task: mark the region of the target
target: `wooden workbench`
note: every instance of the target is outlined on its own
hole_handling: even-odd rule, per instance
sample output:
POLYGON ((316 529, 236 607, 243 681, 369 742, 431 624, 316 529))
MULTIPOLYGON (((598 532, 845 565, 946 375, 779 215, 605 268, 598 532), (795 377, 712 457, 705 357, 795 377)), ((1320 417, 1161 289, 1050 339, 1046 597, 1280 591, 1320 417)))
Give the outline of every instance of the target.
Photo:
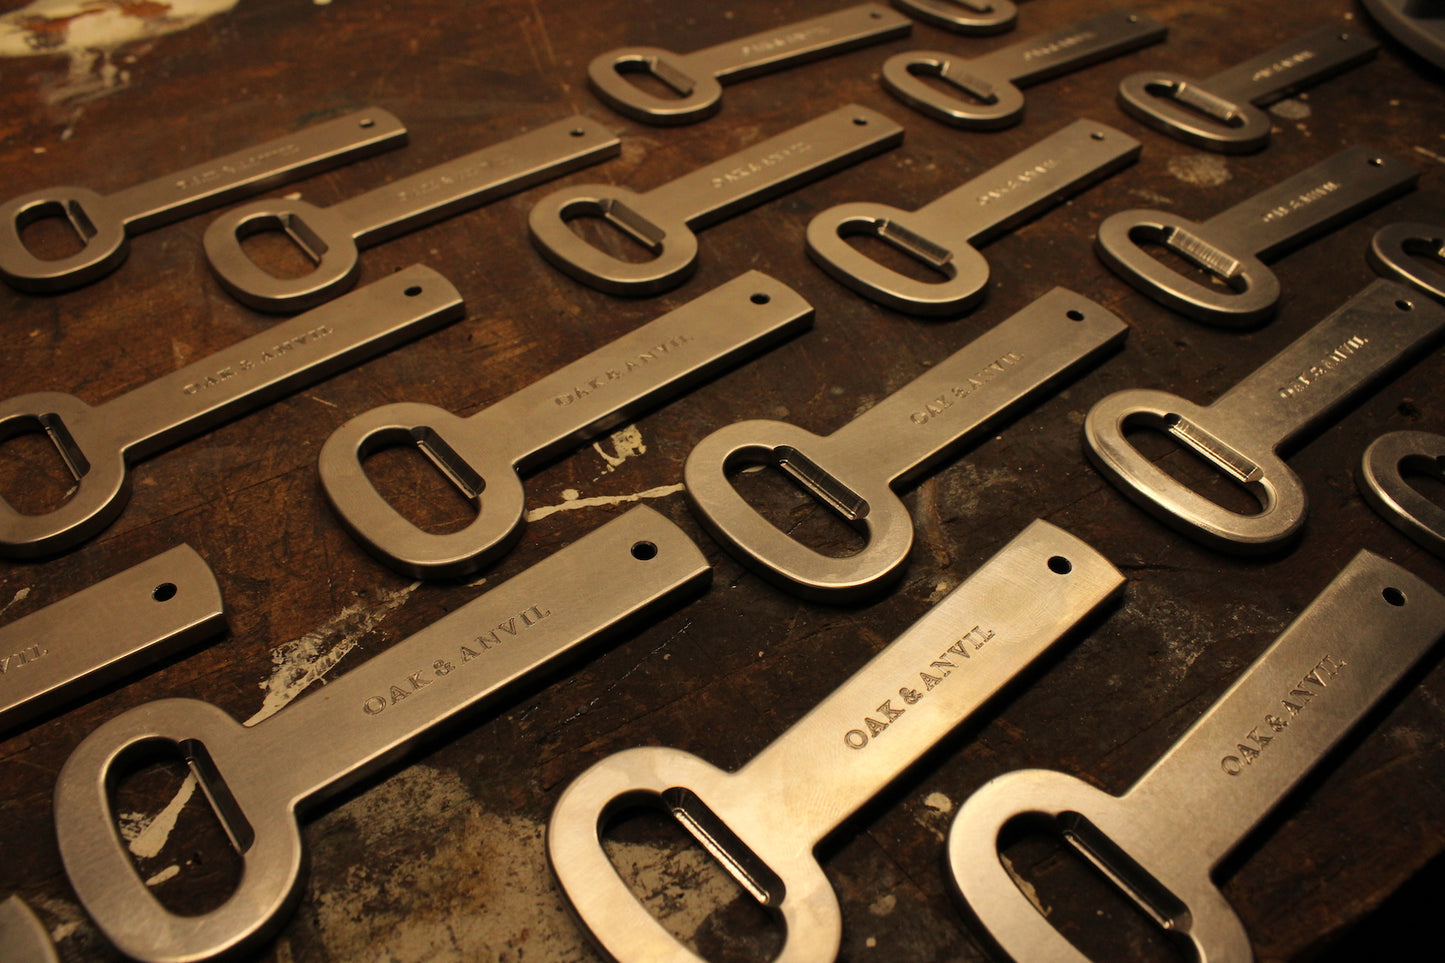
MULTIPOLYGON (((418 262, 442 271, 466 297, 466 319, 137 465, 130 505, 101 536, 57 559, 0 563, 0 621, 8 623, 183 541, 216 571, 230 616, 227 634, 0 742, 0 896, 18 892, 40 913, 66 961, 118 958, 70 892, 53 837, 50 794, 66 755, 100 722, 154 698, 202 697, 244 721, 337 676, 644 499, 695 537, 716 569, 709 593, 660 621, 518 692, 305 822, 310 871, 297 912, 256 959, 590 961, 597 957, 567 913, 544 860, 543 833, 554 800, 573 777, 602 756, 636 745, 675 745, 730 770, 743 764, 1034 518, 1045 518, 1089 541, 1129 576, 1124 598, 831 838, 818 855, 843 905, 842 960, 908 963, 982 958, 942 873, 942 838, 958 806, 988 778, 1019 767, 1058 768, 1118 793, 1140 775, 1362 547, 1381 553, 1445 588, 1445 566, 1379 520, 1354 487, 1361 451, 1387 429, 1445 430, 1444 360, 1428 356, 1370 395, 1290 458, 1312 498, 1304 536, 1284 554, 1242 560, 1204 549, 1149 519, 1087 466, 1079 446, 1082 415, 1104 394, 1138 385, 1210 402, 1372 279, 1363 251, 1374 230, 1398 220, 1445 222, 1445 104, 1440 74, 1386 39, 1376 60, 1276 107, 1273 145, 1251 156, 1207 155, 1141 127, 1114 106, 1118 80, 1151 65, 1205 76, 1324 22, 1370 31, 1354 3, 1139 2, 1171 28, 1168 41, 1030 89, 1025 121, 1001 132, 963 133, 912 113, 879 87, 884 57, 914 47, 981 52, 1072 22, 1103 5, 1079 0, 1024 3, 1016 33, 964 39, 918 23, 912 36, 727 88, 719 116, 683 129, 652 128, 620 118, 587 92, 584 68, 597 52, 630 43, 689 50, 836 8, 826 0, 681 5, 660 0, 434 2, 244 0, 185 21, 181 3, 74 3, 73 17, 25 21, 0 60, 0 194, 65 183, 109 192, 364 106, 386 107, 408 124, 410 145, 282 188, 323 205, 580 110, 622 135, 621 157, 363 252, 362 284, 418 262), (797 600, 750 574, 704 535, 677 488, 690 446, 715 428, 742 418, 780 418, 825 435, 1057 284, 1117 311, 1132 327, 1125 349, 907 491, 918 539, 901 584, 871 604, 833 606, 797 600), (352 542, 330 513, 315 479, 318 448, 338 424, 381 403, 417 400, 467 415, 751 267, 773 273, 817 307, 816 329, 526 478, 530 523, 515 550, 475 579, 420 583, 383 567, 352 542), (903 146, 706 230, 697 275, 667 295, 632 300, 591 291, 544 263, 526 239, 525 212, 560 183, 604 180, 644 190, 849 101, 879 109, 907 127, 903 146), (865 198, 912 210, 1082 115, 1115 125, 1143 141, 1141 162, 985 248, 993 272, 984 304, 967 317, 927 322, 877 307, 831 281, 804 255, 804 227, 823 208, 865 198), (1161 207, 1200 220, 1343 148, 1363 141, 1421 169, 1420 188, 1276 262, 1285 300, 1275 321, 1244 333, 1188 322, 1132 291, 1094 258, 1091 238, 1102 217, 1127 207, 1161 207)), ((1409 908, 1439 893, 1445 836, 1445 675, 1434 658, 1227 865, 1221 881, 1263 960, 1346 959, 1431 922, 1409 908)), ((60 389, 98 403, 274 324, 226 296, 205 265, 205 214, 133 238, 127 263, 95 285, 49 297, 0 288, 0 381, 5 395, 60 389)), ((142 875, 166 904, 191 913, 222 901, 240 865, 177 760, 126 779, 115 804, 142 875)), ((665 820, 632 819, 616 829, 618 858, 673 928, 712 959, 750 959, 778 944, 764 917, 665 820)), ((1152 959, 1161 944, 1056 844, 1035 838, 1011 853, 1061 926, 1102 959, 1152 959)), ((374 466, 405 511, 442 525, 470 511, 421 460, 389 453, 374 466)), ((29 435, 0 445, 0 492, 32 507, 63 498, 63 467, 37 473, 21 464, 50 446, 29 435)), ((824 544, 847 544, 815 503, 780 482, 755 496, 824 544)))

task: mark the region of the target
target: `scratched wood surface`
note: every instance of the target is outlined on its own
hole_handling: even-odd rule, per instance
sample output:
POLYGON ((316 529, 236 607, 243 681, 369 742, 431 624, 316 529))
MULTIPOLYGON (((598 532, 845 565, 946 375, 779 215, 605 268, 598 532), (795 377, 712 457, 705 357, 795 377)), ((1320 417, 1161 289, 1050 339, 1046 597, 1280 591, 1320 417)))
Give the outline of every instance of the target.
MULTIPOLYGON (((1035 517, 1086 538, 1129 576, 1122 602, 1066 644, 827 841, 818 855, 843 907, 845 961, 982 959, 942 873, 942 838, 958 805, 989 777, 1020 767, 1060 768, 1117 793, 1143 772, 1361 547, 1381 553, 1445 588, 1445 567, 1375 517, 1354 488, 1360 452, 1384 430, 1445 428, 1444 361, 1432 354, 1369 395, 1290 458, 1312 498, 1309 526, 1291 551, 1247 561, 1205 550, 1148 519, 1084 463, 1079 440, 1082 415, 1105 393, 1140 385, 1210 402, 1372 279, 1364 248, 1374 230, 1398 220, 1445 220, 1445 116, 1439 75, 1388 41, 1375 61, 1277 106, 1272 146, 1243 158, 1202 153, 1142 128, 1113 105, 1119 79, 1150 65, 1206 76, 1322 22, 1372 31, 1348 2, 1259 5, 1240 0, 1139 3, 1171 28, 1167 42, 1029 89, 1023 123, 994 133, 960 133, 910 112, 878 86, 884 57, 913 47, 980 53, 1074 21, 1103 5, 1079 0, 1024 3, 1016 33, 972 40, 916 24, 912 36, 726 88, 719 116, 683 129, 650 128, 615 115, 586 90, 585 66, 595 53, 629 43, 690 50, 835 9, 829 0, 677 5, 660 0, 425 2, 116 3, 10 8, 0 35, 0 194, 69 183, 109 192, 364 106, 387 107, 409 125, 409 146, 283 188, 322 205, 581 110, 622 135, 622 156, 564 179, 649 188, 849 101, 871 106, 907 127, 903 146, 705 230, 697 275, 668 295, 629 300, 591 291, 543 263, 525 236, 526 210, 557 184, 540 186, 362 253, 362 284, 418 262, 441 270, 466 297, 466 319, 138 464, 128 507, 101 536, 57 559, 0 563, 0 622, 8 623, 182 541, 212 566, 228 605, 229 632, 0 742, 0 896, 17 892, 34 906, 68 961, 118 958, 69 890, 53 836, 50 802, 57 771, 85 734, 116 714, 162 696, 198 696, 247 721, 331 680, 644 499, 695 537, 715 567, 712 589, 676 612, 517 691, 304 821, 309 870, 296 912, 252 954, 258 960, 596 960, 546 869, 542 831, 559 792, 592 761, 634 745, 672 745, 732 770, 753 756, 1035 517), (734 419, 777 418, 827 434, 1055 285, 1067 285, 1116 311, 1132 328, 1125 348, 906 491, 918 541, 897 589, 866 605, 800 602, 748 573, 705 536, 679 493, 683 459, 697 439, 734 419), (751 267, 773 273, 816 306, 816 328, 527 477, 528 527, 513 552, 476 578, 419 584, 376 563, 337 525, 318 488, 314 462, 331 429, 383 402, 418 401, 467 415, 751 267), (801 238, 811 216, 836 203, 868 199, 914 209, 1080 116, 1114 124, 1144 143, 1141 162, 986 247, 992 274, 985 303, 967 317, 925 322, 874 306, 837 285, 806 259, 801 238), (1276 262, 1286 297, 1275 321, 1247 333, 1192 324, 1137 294, 1101 267, 1089 248, 1099 220, 1124 207, 1160 207, 1199 221, 1344 147, 1364 141, 1421 169, 1420 188, 1276 262)), ((1262 960, 1350 959, 1424 932, 1445 846, 1445 674, 1434 657, 1227 864, 1220 881, 1262 960)), ((275 324, 229 299, 209 272, 199 243, 210 214, 137 236, 121 269, 81 291, 39 297, 0 286, 0 379, 5 395, 61 389, 96 404, 275 324)), ((609 842, 629 880, 676 932, 711 959, 756 959, 779 946, 775 926, 663 818, 627 817, 609 842)), ((177 755, 130 774, 115 791, 120 826, 158 900, 189 914, 220 904, 240 866, 177 755)), ((1167 959, 1173 949, 1046 835, 1021 839, 1007 853, 1061 927, 1099 959, 1167 959)), ((372 471, 403 511, 431 526, 455 525, 471 510, 418 455, 388 450, 372 471)), ((29 512, 63 500, 66 474, 45 438, 28 433, 0 444, 0 492, 29 512)), ((741 480, 775 519, 836 552, 853 536, 782 480, 741 480)), ((283 270, 284 246, 259 237, 256 254, 283 270)), ((42 223, 28 237, 58 252, 64 239, 42 223)), ((314 752, 326 755, 330 732, 314 732, 314 752)))

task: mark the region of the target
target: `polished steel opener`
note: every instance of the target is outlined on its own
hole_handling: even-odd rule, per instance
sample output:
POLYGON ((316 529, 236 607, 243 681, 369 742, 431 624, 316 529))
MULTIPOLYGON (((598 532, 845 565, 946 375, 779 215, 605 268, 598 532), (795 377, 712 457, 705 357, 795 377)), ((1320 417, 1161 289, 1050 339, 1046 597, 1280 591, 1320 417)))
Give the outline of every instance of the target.
POLYGON ((704 527, 738 560, 789 592, 818 601, 856 601, 877 593, 901 574, 913 543, 913 520, 893 488, 914 480, 958 452, 964 444, 1040 398, 1045 392, 1121 345, 1128 331, 1123 322, 1101 306, 1064 288, 1055 288, 825 438, 783 422, 756 420, 736 422, 707 436, 691 451, 683 469, 687 496, 704 527), (733 487, 726 472, 745 464, 767 464, 782 470, 862 535, 867 543, 859 553, 841 558, 822 554, 798 542, 759 514, 733 487))
POLYGON ((1281 453, 1328 420, 1359 394, 1432 345, 1445 330, 1445 307, 1393 282, 1378 279, 1210 405, 1202 406, 1165 391, 1134 389, 1117 392, 1100 400, 1089 412, 1084 423, 1085 452, 1104 477, 1162 523, 1211 548, 1241 555, 1273 551, 1298 533, 1305 522, 1308 500, 1300 481, 1281 458, 1281 453), (1205 460, 1260 501, 1260 513, 1238 514, 1199 494, 1145 458, 1126 437, 1127 424, 1151 427, 1205 460))
POLYGON ((631 119, 655 125, 684 125, 715 115, 721 104, 721 86, 879 42, 908 35, 912 25, 908 19, 877 3, 864 3, 685 54, 654 47, 623 47, 596 56, 588 66, 589 85, 603 102, 631 119), (677 99, 648 93, 627 79, 627 73, 646 72, 678 94, 677 99))
POLYGON ((758 902, 782 918, 785 943, 773 963, 818 963, 835 959, 841 939, 841 915, 836 895, 813 854, 818 843, 989 700, 1080 621, 1121 590, 1124 577, 1089 545, 1048 523, 1035 521, 842 685, 736 773, 727 773, 684 751, 660 747, 633 748, 605 758, 581 774, 560 796, 546 832, 548 860, 567 900, 594 941, 618 963, 700 963, 636 899, 603 850, 599 839, 610 816, 628 805, 659 804, 676 818, 758 902))
POLYGON ((207 702, 177 698, 144 704, 107 722, 80 743, 63 766, 55 787, 55 820, 61 858, 78 898, 99 928, 125 955, 151 963, 196 961, 248 947, 276 932, 300 895, 303 848, 297 817, 396 762, 437 728, 487 703, 591 641, 626 630, 706 588, 711 571, 699 550, 677 526, 649 508, 638 506, 249 729, 207 702), (244 862, 238 889, 218 908, 202 915, 177 916, 158 903, 135 870, 117 830, 109 783, 117 766, 156 743, 172 744, 186 759, 244 862), (317 733, 325 732, 325 751, 317 751, 317 733))
POLYGON ((1445 301, 1445 272, 1420 262, 1415 258, 1429 258, 1438 263, 1445 263, 1445 230, 1438 226, 1420 223, 1400 223, 1387 226, 1376 232, 1372 239, 1368 254, 1370 262, 1377 272, 1386 277, 1413 285, 1437 300, 1445 301))
POLYGON ((411 175, 324 209, 298 199, 274 198, 252 202, 226 212, 207 228, 203 241, 206 255, 222 286, 241 302, 260 311, 289 312, 313 307, 354 286, 359 273, 359 250, 619 154, 621 142, 612 132, 588 117, 576 115, 411 175), (316 268, 303 276, 279 278, 254 263, 241 244, 243 238, 274 228, 284 232, 313 262, 316 268))
POLYGON ((1123 80, 1118 89, 1118 104, 1126 113, 1150 127, 1193 146, 1221 153, 1251 153, 1267 147, 1271 133, 1271 119, 1263 108, 1299 90, 1374 58, 1379 46, 1364 35, 1328 26, 1317 29, 1199 82, 1171 71, 1153 70, 1133 74, 1123 80))
POLYGON ((222 422, 267 403, 462 316, 462 300, 453 286, 430 268, 413 265, 305 314, 293 317, 239 343, 94 407, 67 393, 37 392, 0 402, 0 442, 26 431, 45 431, 51 438, 78 483, 66 502, 44 515, 21 514, 0 495, 0 556, 15 558, 37 557, 67 550, 100 532, 118 516, 129 496, 128 465, 204 432, 222 422))
POLYGON ((1005 32, 1015 27, 1017 19, 1017 6, 1010 0, 893 0, 894 5, 921 21, 945 30, 968 35, 986 35, 1005 32))
POLYGON ((1357 481, 1364 498, 1385 520, 1435 555, 1445 558, 1445 510, 1422 494, 1403 477, 1405 471, 1413 471, 1445 483, 1445 436, 1424 431, 1396 431, 1379 436, 1365 451, 1357 481))
POLYGON ((907 313, 934 316, 963 313, 983 298, 989 275, 988 263, 974 245, 983 245, 1137 160, 1140 143, 1110 126, 1081 119, 913 212, 874 202, 847 203, 827 209, 810 220, 806 235, 808 253, 829 275, 870 300, 907 313), (916 280, 889 268, 846 242, 846 236, 871 234, 937 272, 941 279, 935 282, 916 280))
POLYGON ((1096 254, 1110 269, 1146 296, 1192 319, 1222 326, 1240 327, 1258 325, 1272 316, 1280 298, 1280 283, 1264 263, 1362 215, 1366 211, 1414 187, 1420 173, 1399 160, 1368 147, 1350 147, 1199 224, 1165 211, 1129 210, 1110 215, 1098 228, 1096 254), (1141 243, 1158 243, 1223 282, 1208 287, 1187 277, 1150 254, 1141 243))
POLYGON ((14 894, 0 902, 0 946, 3 950, 5 963, 59 963, 59 957, 47 931, 26 903, 14 894))
POLYGON ((531 209, 528 222, 531 237, 541 254, 556 267, 582 283, 611 294, 652 295, 676 287, 695 271, 698 246, 695 231, 895 146, 902 142, 903 129, 887 116, 857 105, 847 105, 640 195, 618 186, 601 184, 569 186, 547 196, 531 209), (601 217, 654 254, 650 261, 632 264, 602 252, 571 230, 566 221, 583 216, 601 217))
POLYGON ((1000 833, 1011 820, 1026 816, 1050 818, 1068 842, 1202 963, 1247 963, 1255 957, 1241 922, 1210 877, 1220 863, 1445 633, 1445 597, 1409 572, 1376 555, 1362 550, 1193 727, 1122 796, 1115 797, 1071 776, 1048 770, 1020 770, 995 778, 974 793, 960 809, 948 836, 947 855, 953 881, 969 910, 1003 958, 1023 962, 1083 963, 1087 958, 1054 928, 1003 868, 998 851, 1000 833))
POLYGON ((11 731, 44 713, 57 709, 143 666, 224 630, 226 624, 219 587, 204 560, 188 545, 182 544, 0 628, 0 733, 11 731))
POLYGON ((321 486, 342 523, 369 552, 387 565, 419 578, 468 574, 504 554, 521 534, 526 503, 519 475, 713 376, 717 372, 812 326, 813 308, 789 287, 760 272, 751 271, 666 314, 469 417, 463 418, 431 405, 398 402, 373 409, 345 422, 324 442, 318 463, 321 486), (469 525, 452 533, 430 533, 416 526, 392 507, 367 478, 362 462, 367 455, 389 444, 417 445, 479 510, 469 525))
POLYGON ((913 109, 951 126, 970 129, 998 129, 1018 123, 1024 114, 1024 98, 1020 89, 1163 40, 1168 28, 1144 14, 1119 9, 1016 43, 968 61, 946 52, 929 50, 911 51, 891 56, 882 67, 882 84, 888 92, 913 109), (948 94, 923 81, 923 77, 933 78, 955 88, 960 96, 948 94))
POLYGON ((307 128, 287 136, 104 196, 82 187, 52 187, 29 192, 0 205, 0 277, 19 290, 49 294, 81 287, 109 274, 123 262, 128 252, 128 235, 144 232, 287 182, 404 144, 406 136, 404 125, 388 111, 373 107, 307 128), (47 217, 62 217, 74 230, 83 246, 79 253, 55 259, 40 259, 30 252, 21 237, 23 227, 47 217))

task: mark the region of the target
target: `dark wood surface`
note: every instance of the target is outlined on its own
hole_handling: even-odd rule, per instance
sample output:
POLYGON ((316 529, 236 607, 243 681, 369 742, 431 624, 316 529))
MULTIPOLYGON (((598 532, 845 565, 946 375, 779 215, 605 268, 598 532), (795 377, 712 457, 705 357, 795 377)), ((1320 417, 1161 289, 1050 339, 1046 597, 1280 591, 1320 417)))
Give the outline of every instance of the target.
MULTIPOLYGON (((127 4, 24 27, 34 55, 0 59, 0 194, 71 183, 106 193, 369 104, 393 110, 410 128, 409 146, 283 188, 322 205, 581 110, 622 135, 621 157, 565 178, 649 188, 849 101, 880 109, 907 127, 903 146, 705 230, 697 275, 668 295, 630 300, 590 291, 542 262, 525 237, 526 210, 559 184, 544 185, 362 253, 362 283, 420 261, 444 273, 467 299, 466 319, 136 465, 130 504, 103 535, 45 562, 0 562, 0 620, 8 623, 182 541, 193 545, 215 570, 229 611, 229 633, 0 742, 0 895, 15 891, 37 908, 67 961, 116 958, 68 888, 52 833, 51 788, 69 752, 99 723, 161 696, 198 696, 245 720, 333 654, 332 679, 623 511, 637 494, 678 483, 690 445, 727 422, 763 416, 827 434, 1056 284, 1092 296, 1131 324, 1125 349, 906 491, 918 538, 902 583, 872 604, 832 606, 795 600, 743 569, 704 535, 678 492, 646 500, 694 536, 716 568, 710 592, 654 625, 572 663, 430 742, 411 761, 305 818, 309 873, 297 910, 258 960, 595 960, 548 874, 541 837, 557 794, 595 759, 635 745, 674 745, 730 770, 747 761, 1034 518, 1045 518, 1088 540, 1129 576, 1122 604, 1065 645, 826 842, 818 855, 843 905, 843 961, 975 960, 982 955, 944 880, 941 844, 953 811, 988 778, 1019 767, 1059 768, 1119 793, 1153 762, 1361 547, 1381 553, 1445 588, 1445 567, 1379 520, 1354 488, 1360 452, 1384 430, 1444 428, 1441 357, 1430 355, 1366 397, 1291 457, 1312 498, 1309 526, 1290 551, 1251 561, 1207 551, 1147 518, 1086 465, 1079 444, 1083 413, 1111 390, 1156 386, 1208 403, 1371 280, 1363 252, 1373 230, 1399 220, 1445 220, 1442 77, 1387 40, 1377 60, 1277 107, 1272 146, 1250 157, 1207 155, 1145 129, 1114 107, 1117 81, 1149 65, 1208 75, 1323 22, 1372 31, 1352 3, 1140 2, 1171 29, 1167 42, 1030 89, 1024 123, 996 133, 961 133, 914 114, 882 91, 876 75, 885 56, 914 47, 979 53, 1073 21, 1102 5, 1075 0, 1024 3, 1016 33, 973 40, 915 24, 913 36, 728 87, 719 116, 683 129, 648 128, 612 113, 585 89, 589 58, 624 43, 690 50, 836 8, 823 0, 679 5, 658 0, 435 2, 248 0, 168 33, 166 4, 127 4), (601 500, 536 519, 511 553, 476 579, 417 584, 370 559, 334 521, 315 480, 316 452, 336 425, 381 403, 418 400, 466 415, 752 267, 792 284, 817 308, 816 329, 527 477, 527 509, 601 500), (839 202, 868 199, 914 209, 1082 115, 1116 125, 1144 142, 1141 162, 986 247, 993 274, 984 304, 965 318, 928 322, 881 309, 841 288, 806 259, 801 239, 811 216, 839 202), (1276 320, 1248 333, 1190 323, 1137 294, 1103 268, 1090 249, 1098 221, 1124 207, 1160 207, 1200 220, 1343 148, 1363 141, 1421 169, 1420 188, 1276 262, 1285 297, 1276 320), (145 24, 152 33, 121 43, 101 16, 145 24)), ((1388 954, 1393 938, 1427 932, 1428 917, 1376 914, 1395 893, 1438 892, 1445 837, 1445 676, 1434 657, 1226 866, 1220 880, 1263 961, 1348 957, 1354 936, 1388 954)), ((0 286, 0 381, 5 395, 60 389, 97 404, 275 323, 231 301, 210 274, 199 245, 209 214, 134 237, 127 264, 78 292, 36 297, 0 286)), ((717 960, 763 955, 777 936, 662 819, 635 818, 616 828, 618 852, 674 927, 717 960)), ((1167 958, 1167 950, 1050 839, 1040 837, 1010 851, 1061 925, 1100 959, 1167 958)), ((136 868, 166 904, 191 913, 222 901, 239 867, 197 792, 136 868)), ((42 436, 0 445, 0 492, 30 511, 63 498, 63 469, 42 436)), ((470 511, 419 458, 388 452, 373 468, 405 511, 451 525, 470 511)), ((117 790, 122 823, 151 820, 184 791, 185 766, 172 759, 132 775, 117 790)), ((780 482, 754 493, 778 517, 837 549, 848 543, 818 506, 780 482)))

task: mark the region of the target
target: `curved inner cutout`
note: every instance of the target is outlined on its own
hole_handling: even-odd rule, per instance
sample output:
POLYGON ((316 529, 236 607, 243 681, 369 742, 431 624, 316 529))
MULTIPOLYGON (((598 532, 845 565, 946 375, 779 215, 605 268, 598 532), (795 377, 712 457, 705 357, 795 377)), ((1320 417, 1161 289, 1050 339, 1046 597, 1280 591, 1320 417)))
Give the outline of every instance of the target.
MULTIPOLYGON (((1403 252, 1428 272, 1438 272, 1445 267, 1445 238, 1438 237, 1412 237, 1405 240, 1401 246, 1403 252)), ((1417 269, 1417 273, 1422 273, 1417 269)))
POLYGON ((947 69, 941 64, 929 61, 910 63, 906 69, 920 84, 937 92, 952 100, 961 100, 968 106, 995 106, 999 101, 995 86, 985 79, 959 69, 956 63, 949 65, 947 69))
MULTIPOLYGON (((606 822, 602 837, 602 847, 633 896, 685 947, 712 963, 752 963, 775 958, 782 948, 784 931, 780 918, 757 898, 757 884, 742 885, 727 867, 741 865, 730 857, 718 861, 715 844, 703 845, 696 834, 700 826, 677 810, 685 790, 672 790, 663 798, 647 794, 631 800, 606 822)), ((781 882, 762 866, 762 872, 781 894, 781 882)))
POLYGON ((1154 81, 1145 85, 1145 91, 1154 97, 1172 101, 1205 119, 1213 121, 1232 129, 1244 127, 1245 119, 1243 112, 1233 103, 1206 90, 1201 86, 1184 81, 1154 81))
POLYGON ((636 57, 619 60, 615 66, 615 71, 629 83, 644 93, 660 99, 678 100, 690 96, 695 88, 694 80, 661 58, 636 57))
POLYGON ((876 221, 851 221, 840 225, 839 236, 862 255, 891 271, 915 281, 935 284, 953 280, 957 274, 951 251, 910 230, 896 221, 881 219, 876 221))
POLYGON ((41 416, 22 419, 0 429, 0 497, 21 515, 43 515, 61 508, 76 491, 79 479, 89 472, 89 464, 60 419, 52 416, 41 416))
POLYGON ((1256 492, 1261 469, 1237 450, 1193 423, 1177 415, 1170 415, 1161 422, 1145 415, 1127 419, 1124 426, 1125 439, 1142 455, 1181 484, 1225 510, 1241 515, 1257 515, 1264 509, 1264 503, 1256 492))
POLYGON ((1241 261, 1185 228, 1176 226, 1155 227, 1141 224, 1129 230, 1129 238, 1141 250, 1173 272, 1204 286, 1214 288, 1222 292, 1245 293, 1249 286, 1241 261))
POLYGON ((588 245, 620 261, 631 263, 648 263, 662 253, 666 231, 620 200, 613 198, 606 198, 601 201, 570 205, 562 211, 562 217, 571 230, 588 245))
POLYGON ((17 232, 22 244, 32 256, 40 260, 59 260, 79 254, 98 232, 82 207, 76 202, 48 201, 37 205, 22 213, 17 219, 17 232))
POLYGON ((136 873, 157 901, 173 914, 195 917, 218 909, 232 896, 242 877, 243 860, 225 825, 211 806, 187 762, 188 751, 168 740, 153 740, 124 753, 111 773, 111 813, 115 816, 117 834, 127 850, 136 873))
POLYGON ((725 466, 727 478, 739 495, 762 517, 782 532, 809 549, 829 557, 844 558, 859 554, 867 545, 862 519, 868 515, 868 503, 840 481, 824 471, 795 448, 782 446, 768 454, 761 452, 740 456, 725 466), (820 504, 828 510, 818 511, 820 504))
POLYGON ((1401 479, 1421 495, 1439 507, 1445 507, 1445 456, 1435 457, 1424 455, 1402 458, 1399 469, 1401 479))
POLYGON ((1080 815, 1066 812, 1055 818, 1035 813, 1010 821, 1000 834, 999 851, 1001 862, 1022 893, 1072 945, 1094 961, 1128 960, 1134 963, 1171 963, 1195 959, 1175 927, 1188 924, 1189 909, 1080 815))
POLYGON ((486 482, 438 435, 423 426, 397 437, 380 438, 363 453, 362 466, 371 484, 390 506, 419 529, 433 535, 443 535, 462 530, 474 522, 479 513, 479 499, 486 482))
POLYGON ((245 222, 238 228, 237 237, 242 251, 258 268, 278 279, 290 279, 304 277, 312 273, 329 249, 328 244, 306 224, 300 216, 291 213, 253 218, 245 222))

